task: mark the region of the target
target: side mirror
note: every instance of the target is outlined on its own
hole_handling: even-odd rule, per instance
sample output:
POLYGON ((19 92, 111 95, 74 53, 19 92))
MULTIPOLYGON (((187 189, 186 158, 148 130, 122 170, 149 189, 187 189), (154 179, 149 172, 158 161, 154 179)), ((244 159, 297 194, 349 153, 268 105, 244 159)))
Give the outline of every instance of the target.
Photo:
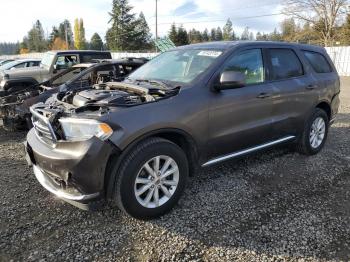
POLYGON ((227 89, 240 88, 245 86, 246 82, 246 77, 243 73, 235 71, 225 71, 221 74, 220 79, 220 83, 217 87, 218 90, 223 90, 227 89))

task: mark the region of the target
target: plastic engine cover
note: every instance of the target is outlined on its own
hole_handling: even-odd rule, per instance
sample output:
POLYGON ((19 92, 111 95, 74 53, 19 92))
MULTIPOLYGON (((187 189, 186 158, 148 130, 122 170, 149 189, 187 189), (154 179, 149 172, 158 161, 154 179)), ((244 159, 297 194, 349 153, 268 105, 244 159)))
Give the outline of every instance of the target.
POLYGON ((124 102, 124 97, 127 97, 131 95, 126 92, 114 90, 86 90, 80 92, 74 96, 73 101, 73 105, 77 107, 85 106, 86 104, 93 103, 100 103, 98 102, 105 104, 111 102, 117 102, 119 99, 121 104, 122 103, 124 102))

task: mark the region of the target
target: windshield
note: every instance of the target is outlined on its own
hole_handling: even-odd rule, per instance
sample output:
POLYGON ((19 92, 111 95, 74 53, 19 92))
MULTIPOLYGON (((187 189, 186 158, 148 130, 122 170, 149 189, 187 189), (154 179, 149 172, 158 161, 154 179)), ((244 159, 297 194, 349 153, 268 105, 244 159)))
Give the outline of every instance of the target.
POLYGON ((53 63, 53 59, 55 58, 55 54, 49 53, 45 53, 41 61, 41 65, 43 65, 45 67, 49 68, 53 63))
POLYGON ((176 50, 163 53, 142 66, 128 77, 132 80, 150 80, 154 79, 184 83, 188 83, 192 81, 209 67, 223 52, 222 50, 200 50, 188 49, 186 50, 176 50))
POLYGON ((11 68, 21 62, 19 61, 14 61, 7 63, 1 66, 0 65, 0 70, 7 70, 11 68))
POLYGON ((51 85, 54 86, 58 86, 63 84, 70 80, 74 77, 76 76, 86 69, 88 68, 86 67, 72 67, 59 74, 51 79, 51 85))

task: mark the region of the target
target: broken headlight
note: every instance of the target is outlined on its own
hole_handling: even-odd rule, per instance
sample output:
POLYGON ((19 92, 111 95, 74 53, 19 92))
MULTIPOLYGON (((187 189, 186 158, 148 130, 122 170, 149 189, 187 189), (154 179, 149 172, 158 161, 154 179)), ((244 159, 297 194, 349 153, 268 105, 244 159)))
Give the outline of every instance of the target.
POLYGON ((66 139, 70 141, 82 141, 87 140, 95 136, 102 140, 106 140, 112 135, 113 131, 111 127, 108 124, 99 122, 99 121, 88 119, 64 118, 59 120, 66 139))

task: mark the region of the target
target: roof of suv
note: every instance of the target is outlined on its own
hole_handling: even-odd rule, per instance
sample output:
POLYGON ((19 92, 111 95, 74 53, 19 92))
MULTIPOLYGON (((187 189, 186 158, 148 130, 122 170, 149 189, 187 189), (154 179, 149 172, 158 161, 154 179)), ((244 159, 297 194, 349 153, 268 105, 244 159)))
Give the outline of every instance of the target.
POLYGON ((304 44, 286 42, 270 41, 213 41, 215 42, 210 42, 200 43, 182 46, 177 48, 184 49, 195 49, 199 48, 218 49, 225 49, 223 50, 229 49, 235 46, 247 46, 251 45, 272 46, 270 45, 277 46, 283 46, 287 47, 287 46, 291 47, 291 46, 303 49, 313 50, 317 51, 321 51, 325 49, 324 48, 319 46, 304 44))

